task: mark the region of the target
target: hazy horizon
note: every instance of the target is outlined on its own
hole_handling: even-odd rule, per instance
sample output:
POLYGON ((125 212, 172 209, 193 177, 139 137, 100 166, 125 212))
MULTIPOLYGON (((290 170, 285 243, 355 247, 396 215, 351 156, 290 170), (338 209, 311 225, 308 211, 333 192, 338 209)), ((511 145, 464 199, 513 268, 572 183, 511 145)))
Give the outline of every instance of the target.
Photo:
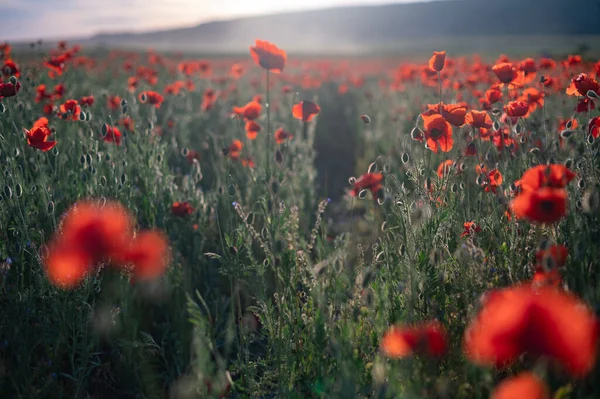
POLYGON ((251 2, 236 0, 172 0, 167 3, 160 0, 104 0, 100 2, 96 0, 61 0, 61 5, 57 7, 55 1, 41 0, 20 0, 17 5, 11 0, 0 0, 0 15, 3 15, 3 22, 0 26, 0 36, 2 40, 15 41, 68 38, 83 38, 102 33, 136 32, 192 26, 215 20, 223 20, 276 13, 322 9, 340 6, 375 5, 418 2, 427 0, 286 0, 258 0, 251 2))

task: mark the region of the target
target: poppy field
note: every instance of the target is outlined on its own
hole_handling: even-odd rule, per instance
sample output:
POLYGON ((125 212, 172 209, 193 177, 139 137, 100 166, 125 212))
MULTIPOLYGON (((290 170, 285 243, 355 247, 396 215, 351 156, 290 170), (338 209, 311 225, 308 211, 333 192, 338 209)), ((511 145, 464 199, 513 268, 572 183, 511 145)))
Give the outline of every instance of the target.
POLYGON ((600 60, 579 55, 520 58, 497 54, 495 59, 438 52, 424 59, 295 57, 273 43, 257 40, 246 55, 214 58, 152 51, 92 50, 65 42, 22 49, 0 46, 0 398, 511 398, 600 398, 600 368, 597 363, 600 293, 600 60))

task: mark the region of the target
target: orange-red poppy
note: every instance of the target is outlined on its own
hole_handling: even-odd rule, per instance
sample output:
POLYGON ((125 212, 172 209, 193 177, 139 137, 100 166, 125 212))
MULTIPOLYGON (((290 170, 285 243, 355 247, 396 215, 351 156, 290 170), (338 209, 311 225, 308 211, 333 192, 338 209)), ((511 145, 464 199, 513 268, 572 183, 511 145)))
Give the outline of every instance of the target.
POLYGON ((504 110, 507 115, 514 118, 526 116, 529 111, 529 106, 527 102, 521 101, 512 101, 504 106, 504 110))
POLYGON ((285 66, 287 58, 286 52, 271 43, 267 41, 256 40, 255 46, 250 47, 250 52, 253 59, 256 64, 274 73, 281 73, 285 66))
POLYGON ((481 111, 471 110, 466 114, 465 119, 465 123, 470 125, 476 128, 484 128, 488 129, 492 127, 493 123, 490 117, 486 111, 481 111))
POLYGON ((437 174, 440 179, 442 178, 451 171, 454 165, 454 161, 452 160, 446 160, 442 162, 438 166, 437 170, 437 174))
POLYGON ((304 122, 308 122, 312 121, 314 117, 320 113, 320 107, 316 104, 312 102, 308 101, 302 101, 299 103, 294 105, 292 109, 292 113, 295 118, 303 121, 304 122))
POLYGON ((232 159, 235 160, 239 159, 243 146, 242 142, 239 140, 233 140, 231 144, 226 150, 227 155, 232 159))
POLYGON ((116 144, 117 146, 121 144, 122 134, 118 128, 114 126, 106 125, 105 124, 106 129, 106 133, 103 139, 106 142, 112 142, 116 144))
POLYGON ((398 325, 390 327, 386 332, 382 338, 380 346, 382 351, 387 357, 396 358, 402 358, 410 356, 414 354, 421 354, 436 357, 441 357, 447 352, 447 335, 445 329, 442 324, 437 321, 432 321, 412 326, 406 326, 398 325))
POLYGON ((248 103, 242 107, 233 106, 233 110, 234 114, 238 115, 238 116, 243 118, 247 121, 253 121, 259 117, 262 109, 262 105, 258 102, 253 100, 248 103))
POLYGON ((377 198, 382 187, 383 175, 382 173, 365 173, 360 178, 355 181, 352 189, 350 192, 350 196, 357 196, 361 191, 366 190, 370 190, 374 198, 377 198))
POLYGON ((70 120, 78 121, 81 113, 81 109, 79 104, 77 100, 71 99, 68 100, 59 107, 60 111, 65 117, 65 119, 70 120))
POLYGON ((439 104, 427 104, 428 110, 420 114, 424 117, 428 117, 436 114, 441 114, 443 118, 451 124, 451 125, 459 127, 464 125, 467 111, 467 106, 464 104, 442 104, 442 109, 440 113, 440 108, 439 104))
POLYGON ((276 140, 277 144, 282 144, 293 137, 290 133, 286 132, 283 128, 280 128, 276 130, 274 135, 276 140))
POLYGON ((431 70, 439 72, 443 70, 445 64, 446 56, 446 51, 441 51, 439 52, 433 52, 433 54, 429 61, 429 67, 431 70))
POLYGON ((536 190, 525 190, 514 199, 511 203, 511 209, 517 218, 523 218, 535 223, 553 223, 558 221, 566 215, 567 201, 567 191, 560 189, 546 187, 536 190))
POLYGON ((505 380, 498 385, 493 392, 490 399, 550 399, 551 397, 548 387, 536 376, 529 372, 524 372, 515 377, 505 380))
POLYGON ((527 170, 520 179, 522 190, 536 190, 544 187, 559 188, 563 188, 575 178, 576 174, 565 166, 560 164, 552 164, 548 165, 538 165, 527 170))
POLYGON ((500 81, 504 84, 510 83, 517 79, 519 75, 517 68, 511 63, 507 62, 503 62, 495 65, 492 68, 492 70, 500 81))
POLYGON ((427 147, 436 153, 440 150, 443 152, 448 152, 453 148, 452 127, 440 114, 436 114, 424 117, 424 134, 427 141, 427 147))
POLYGON ((184 217, 193 214, 194 210, 194 208, 187 202, 174 202, 172 205, 171 210, 171 214, 178 217, 184 217))
POLYGON ((161 105, 164 100, 163 96, 155 91, 145 91, 141 93, 140 93, 138 97, 141 103, 147 103, 154 106, 156 108, 160 108, 161 105))
POLYGON ((590 76, 584 73, 579 74, 579 75, 572 79, 570 86, 566 90, 566 94, 570 96, 587 96, 588 92, 592 91, 600 96, 600 83, 590 76))
POLYGON ((600 136, 600 117, 593 117, 588 123, 588 134, 592 136, 595 140, 596 139, 600 136))
POLYGON ((480 227, 473 221, 469 222, 465 222, 463 225, 464 230, 460 237, 462 238, 482 231, 481 227, 480 227))
POLYGON ((247 133, 247 138, 250 140, 255 140, 259 131, 261 131, 261 126, 255 121, 247 121, 245 125, 246 135, 247 133))
POLYGON ((94 96, 90 95, 91 96, 83 96, 79 101, 80 105, 83 106, 91 106, 94 104, 95 100, 94 96))
POLYGON ((584 376, 592 370, 596 361, 598 341, 598 322, 593 312, 580 300, 572 294, 550 287, 545 286, 534 288, 529 283, 490 292, 486 296, 482 310, 470 323, 464 337, 464 348, 469 359, 477 364, 503 367, 514 363, 523 353, 535 357, 542 356, 555 360, 574 376, 584 376))
POLYGON ((21 74, 19 69, 16 63, 11 59, 7 59, 2 67, 2 73, 7 77, 15 76, 15 77, 19 78, 21 74))
POLYGON ((164 273, 170 261, 170 251, 167 240, 163 233, 155 230, 145 231, 140 232, 135 236, 126 250, 122 260, 123 264, 128 264, 132 266, 132 272, 137 280, 145 280, 157 278, 164 273))
POLYGON ((30 130, 24 129, 24 132, 26 136, 28 145, 33 148, 39 149, 44 152, 48 151, 56 146, 57 142, 55 141, 49 141, 49 137, 52 133, 48 127, 48 120, 44 118, 39 119, 30 130))

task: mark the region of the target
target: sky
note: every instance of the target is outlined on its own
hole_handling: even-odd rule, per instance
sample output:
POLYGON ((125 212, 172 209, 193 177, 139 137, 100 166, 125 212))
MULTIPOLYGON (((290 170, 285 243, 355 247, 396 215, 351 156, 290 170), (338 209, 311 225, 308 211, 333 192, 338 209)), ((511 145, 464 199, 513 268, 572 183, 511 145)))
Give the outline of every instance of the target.
POLYGON ((104 32, 144 31, 195 25, 202 22, 220 19, 230 19, 238 17, 341 6, 414 2, 420 0, 0 0, 0 13, 2 20, 0 24, 0 41, 10 41, 69 38, 81 38, 104 32))

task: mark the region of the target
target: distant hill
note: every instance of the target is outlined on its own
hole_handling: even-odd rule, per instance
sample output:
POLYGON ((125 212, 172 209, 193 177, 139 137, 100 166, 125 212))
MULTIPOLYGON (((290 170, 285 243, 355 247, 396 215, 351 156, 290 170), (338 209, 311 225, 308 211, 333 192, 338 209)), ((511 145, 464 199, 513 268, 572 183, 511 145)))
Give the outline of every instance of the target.
MULTIPOLYGON (((491 39, 495 37, 533 35, 540 37, 555 36, 565 36, 600 35, 600 0, 446 0, 416 3, 350 7, 243 18, 229 21, 211 22, 188 28, 133 34, 104 34, 93 37, 86 42, 90 44, 113 46, 150 46, 154 48, 219 52, 230 52, 245 51, 255 38, 269 40, 290 51, 329 52, 362 51, 366 49, 403 48, 416 41, 420 43, 451 37, 486 37, 491 39)), ((550 42, 546 45, 551 48, 554 44, 550 42)))

